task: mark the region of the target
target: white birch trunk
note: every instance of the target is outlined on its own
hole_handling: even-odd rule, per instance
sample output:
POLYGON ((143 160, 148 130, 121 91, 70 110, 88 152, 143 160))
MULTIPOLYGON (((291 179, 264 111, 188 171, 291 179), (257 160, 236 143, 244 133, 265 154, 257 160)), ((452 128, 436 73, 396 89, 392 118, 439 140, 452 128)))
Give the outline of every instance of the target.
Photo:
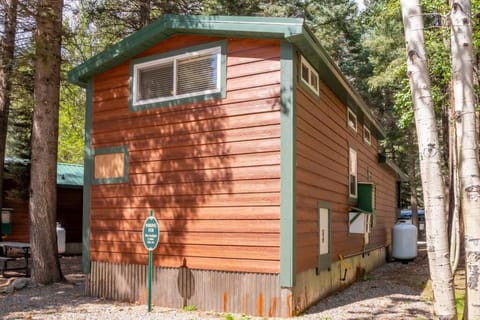
POLYGON ((473 60, 471 14, 471 2, 467 0, 454 0, 452 4, 452 32, 451 41, 454 97, 457 126, 457 137, 460 150, 460 157, 459 161, 461 186, 461 204, 464 221, 464 228, 466 263, 466 311, 467 319, 480 319, 480 194, 480 174, 478 158, 478 144, 476 132, 475 104, 473 84, 473 60))
POLYGON ((430 82, 425 49, 423 18, 420 5, 418 0, 400 0, 405 34, 407 54, 407 68, 413 100, 419 150, 421 178, 424 196, 426 227, 426 236, 430 273, 434 295, 434 307, 436 316, 441 319, 456 319, 456 312, 454 299, 453 280, 450 266, 447 221, 447 210, 445 195, 445 186, 441 172, 439 140, 434 113, 430 82))

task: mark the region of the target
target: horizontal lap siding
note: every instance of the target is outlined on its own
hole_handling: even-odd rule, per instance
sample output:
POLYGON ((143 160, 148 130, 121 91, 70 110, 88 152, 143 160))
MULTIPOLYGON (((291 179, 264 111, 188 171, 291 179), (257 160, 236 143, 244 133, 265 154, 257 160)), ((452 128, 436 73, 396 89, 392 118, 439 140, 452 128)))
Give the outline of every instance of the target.
POLYGON ((371 147, 363 142, 363 127, 359 120, 357 133, 346 127, 346 108, 328 87, 321 83, 320 98, 316 98, 299 86, 297 88, 297 134, 296 213, 297 229, 296 248, 296 261, 297 273, 318 266, 318 217, 317 204, 319 200, 326 202, 331 205, 331 244, 332 260, 337 260, 339 255, 345 256, 363 252, 363 235, 348 235, 348 213, 350 206, 348 198, 348 150, 349 146, 357 150, 358 166, 358 181, 363 182, 367 181, 367 167, 372 172, 372 180, 377 186, 377 223, 370 237, 370 247, 376 247, 385 244, 385 229, 391 227, 395 218, 395 178, 393 173, 377 163, 377 140, 373 137, 371 147))
POLYGON ((5 197, 3 200, 3 208, 12 208, 13 210, 11 214, 11 222, 12 234, 7 236, 3 241, 10 241, 29 242, 29 228, 30 224, 29 209, 29 204, 28 199, 24 200, 24 199, 5 197))
MULTIPOLYGON (((66 243, 77 242, 82 242, 82 188, 68 188, 57 186, 57 221, 61 223, 66 232, 66 243)), ((4 240, 9 241, 29 242, 30 235, 29 232, 30 223, 29 208, 29 203, 28 199, 7 197, 3 199, 3 207, 13 209, 11 219, 12 234, 7 236, 4 240)))
MULTIPOLYGON (((91 259, 98 261, 109 261, 117 263, 146 263, 147 254, 142 242, 142 225, 150 209, 154 210, 160 225, 160 242, 154 253, 155 265, 170 267, 181 266, 185 257, 188 268, 236 271, 277 273, 279 269, 280 140, 280 50, 278 41, 238 39, 227 41, 227 99, 168 107, 160 107, 137 112, 128 111, 129 79, 129 64, 123 64, 97 77, 94 84, 94 105, 92 135, 93 148, 105 148, 122 145, 129 146, 129 182, 122 184, 93 185, 91 191, 91 259)), ((201 36, 176 36, 141 54, 146 56, 221 39, 201 36)))

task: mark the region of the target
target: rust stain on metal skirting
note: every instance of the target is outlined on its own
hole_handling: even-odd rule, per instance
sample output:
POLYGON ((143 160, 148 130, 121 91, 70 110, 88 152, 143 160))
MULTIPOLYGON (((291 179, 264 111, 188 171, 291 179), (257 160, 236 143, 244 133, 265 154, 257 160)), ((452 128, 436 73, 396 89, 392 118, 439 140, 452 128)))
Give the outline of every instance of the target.
MULTIPOLYGON (((181 308, 186 305, 195 305, 201 310, 209 310, 230 313, 242 313, 261 316, 284 316, 291 315, 294 308, 292 296, 283 295, 280 288, 278 274, 246 273, 191 269, 185 263, 177 268, 154 267, 152 290, 153 295, 152 300, 154 306, 181 308)), ((92 268, 89 278, 87 291, 89 295, 131 302, 147 303, 147 265, 126 265, 92 261, 92 268)))
POLYGON ((227 312, 228 308, 228 293, 226 292, 224 292, 223 299, 223 312, 227 312))
POLYGON ((271 301, 270 306, 268 314, 269 317, 274 317, 276 315, 277 305, 277 297, 275 297, 271 299, 271 301))
POLYGON ((263 316, 263 302, 264 304, 263 298, 263 294, 261 293, 259 293, 257 300, 257 316, 263 316))

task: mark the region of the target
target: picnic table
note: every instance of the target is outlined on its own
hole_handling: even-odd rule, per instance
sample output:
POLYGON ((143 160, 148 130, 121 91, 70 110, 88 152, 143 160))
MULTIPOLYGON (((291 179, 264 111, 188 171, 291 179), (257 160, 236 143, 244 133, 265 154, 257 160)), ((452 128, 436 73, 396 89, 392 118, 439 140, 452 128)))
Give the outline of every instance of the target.
POLYGON ((27 277, 29 276, 29 266, 30 244, 25 242, 4 241, 0 241, 0 248, 3 250, 0 250, 0 268, 4 277, 5 275, 5 271, 19 271, 24 270, 27 277), (19 267, 18 266, 12 267, 8 267, 8 263, 14 261, 18 261, 23 260, 23 266, 19 267), (23 254, 24 255, 19 256, 10 254, 16 249, 21 249, 23 254))

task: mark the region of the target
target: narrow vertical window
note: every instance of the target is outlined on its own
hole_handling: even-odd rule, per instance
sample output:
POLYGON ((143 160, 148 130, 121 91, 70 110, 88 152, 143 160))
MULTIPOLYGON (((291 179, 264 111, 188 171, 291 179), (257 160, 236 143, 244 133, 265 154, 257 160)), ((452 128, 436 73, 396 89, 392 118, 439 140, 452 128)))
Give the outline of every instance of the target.
POLYGON ((357 175, 357 153, 355 149, 349 148, 349 197, 352 198, 356 199, 358 196, 357 175))
POLYGON ((357 118, 356 116, 350 108, 347 108, 347 125, 356 132, 357 132, 357 118))
POLYGON ((371 145, 371 133, 369 129, 365 126, 364 125, 363 134, 364 142, 369 145, 371 145))

